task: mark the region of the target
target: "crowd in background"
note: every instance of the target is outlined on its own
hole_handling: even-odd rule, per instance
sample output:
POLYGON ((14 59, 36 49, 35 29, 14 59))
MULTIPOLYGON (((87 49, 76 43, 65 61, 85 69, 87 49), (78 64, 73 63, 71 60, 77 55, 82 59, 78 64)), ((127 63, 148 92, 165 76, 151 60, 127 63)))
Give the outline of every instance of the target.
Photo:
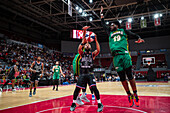
MULTIPOLYGON (((7 64, 3 65, 0 64, 0 79, 6 79, 8 71, 12 65, 14 65, 16 61, 18 61, 20 65, 20 67, 18 75, 15 75, 17 79, 16 78, 16 82, 25 82, 26 84, 27 85, 30 74, 31 74, 29 69, 32 63, 32 62, 36 60, 37 56, 41 56, 42 60, 42 61, 44 64, 44 74, 42 78, 40 79, 48 81, 48 85, 52 84, 51 82, 53 73, 51 69, 55 64, 56 61, 60 61, 60 65, 62 68, 64 74, 66 75, 65 78, 61 76, 60 82, 61 84, 64 82, 73 83, 74 79, 75 79, 73 74, 72 67, 72 61, 68 58, 63 57, 63 56, 60 52, 46 48, 42 48, 37 46, 25 43, 14 41, 7 41, 6 39, 2 39, 0 43, 0 60, 1 60, 7 64), (21 78, 24 81, 20 81, 21 78)), ((120 79, 118 75, 110 75, 102 74, 100 78, 100 81, 120 81, 120 79)), ((146 75, 143 75, 140 73, 136 74, 134 74, 136 80, 137 79, 146 79, 146 75)), ((169 76, 169 72, 168 74, 162 74, 162 78, 166 81, 169 76)), ((135 67, 136 68, 134 64, 132 67, 134 71, 135 67)))
POLYGON ((43 78, 40 79, 45 80, 51 80, 52 78, 52 68, 55 64, 56 61, 60 61, 60 66, 61 66, 63 71, 66 76, 64 79, 62 76, 62 80, 65 81, 67 80, 69 83, 73 76, 71 67, 71 63, 73 62, 67 60, 63 58, 61 53, 55 51, 51 51, 47 49, 37 47, 29 44, 25 44, 13 42, 9 42, 5 40, 1 40, 0 45, 0 60, 1 60, 7 64, 5 65, 1 65, 0 63, 0 79, 5 79, 8 71, 12 65, 14 65, 16 61, 18 61, 20 65, 19 74, 15 76, 23 75, 22 76, 23 79, 25 75, 28 74, 30 75, 30 70, 29 70, 32 63, 32 62, 36 60, 37 56, 41 56, 42 60, 42 61, 44 64, 44 74, 43 78))

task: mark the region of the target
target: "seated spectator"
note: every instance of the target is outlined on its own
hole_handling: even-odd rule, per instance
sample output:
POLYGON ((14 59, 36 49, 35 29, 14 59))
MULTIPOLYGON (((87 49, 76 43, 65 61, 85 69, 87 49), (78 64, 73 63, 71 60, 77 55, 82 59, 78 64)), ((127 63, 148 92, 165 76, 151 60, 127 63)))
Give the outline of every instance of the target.
POLYGON ((117 75, 116 77, 115 75, 115 80, 118 81, 120 81, 120 77, 117 75))
POLYGON ((1 67, 3 66, 0 66, 0 75, 2 79, 2 76, 5 76, 6 70, 1 67))
POLYGON ((29 77, 30 73, 28 72, 27 71, 26 75, 23 76, 23 82, 25 83, 25 87, 29 88, 27 87, 29 87, 30 79, 30 75, 29 77))
POLYGON ((23 81, 23 77, 22 76, 24 75, 20 73, 19 76, 16 77, 17 83, 17 87, 19 87, 17 88, 22 87, 23 81))
POLYGON ((168 81, 169 72, 168 74, 167 72, 164 76, 164 81, 168 81))
POLYGON ((45 77, 48 82, 48 85, 51 85, 52 77, 52 72, 51 72, 46 69, 45 70, 44 75, 44 79, 45 77))

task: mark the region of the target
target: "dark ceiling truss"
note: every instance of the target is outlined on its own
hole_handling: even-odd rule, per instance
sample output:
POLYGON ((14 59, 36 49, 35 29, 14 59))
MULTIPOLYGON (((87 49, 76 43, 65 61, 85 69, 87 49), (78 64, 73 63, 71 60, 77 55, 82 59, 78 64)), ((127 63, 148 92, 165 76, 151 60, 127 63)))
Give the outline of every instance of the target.
POLYGON ((163 18, 161 20, 163 24, 162 25, 166 24, 169 25, 169 24, 166 20, 170 20, 170 11, 169 4, 170 6, 169 0, 146 0, 141 4, 137 3, 136 0, 128 0, 132 2, 126 3, 122 3, 126 0, 121 0, 123 2, 117 5, 117 0, 93 0, 94 2, 89 4, 89 0, 71 0, 73 5, 73 11, 72 17, 68 15, 68 9, 67 2, 64 0, 5 0, 5 2, 4 2, 0 0, 1 5, 0 6, 0 7, 9 11, 15 14, 14 19, 18 18, 18 15, 26 19, 22 21, 24 21, 28 20, 32 22, 29 27, 34 26, 36 26, 37 29, 41 29, 45 31, 50 31, 56 33, 60 33, 64 31, 69 31, 73 29, 80 29, 85 25, 90 25, 91 27, 90 29, 95 31, 93 32, 99 32, 105 34, 101 26, 100 21, 100 7, 103 6, 104 8, 104 12, 105 20, 111 22, 118 19, 123 21, 122 25, 124 26, 126 21, 127 21, 127 18, 132 17, 133 21, 132 25, 134 26, 138 25, 137 28, 135 27, 134 29, 139 29, 140 25, 139 24, 141 16, 144 16, 148 21, 149 19, 148 24, 150 23, 149 22, 153 21, 153 14, 158 13, 159 13, 163 14, 163 18), (81 15, 75 8, 78 4, 83 10, 83 11, 87 13, 87 17, 81 15), (89 21, 89 17, 93 17, 93 21, 89 21))

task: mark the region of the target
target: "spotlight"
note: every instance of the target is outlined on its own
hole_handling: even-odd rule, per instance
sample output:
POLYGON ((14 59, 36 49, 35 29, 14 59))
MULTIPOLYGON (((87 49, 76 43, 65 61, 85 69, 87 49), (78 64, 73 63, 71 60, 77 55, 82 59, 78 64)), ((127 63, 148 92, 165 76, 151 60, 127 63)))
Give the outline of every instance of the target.
POLYGON ((158 18, 159 16, 160 15, 156 14, 155 13, 154 18, 158 18))
POLYGON ((106 24, 108 25, 109 23, 107 20, 106 24))
POLYGON ((162 17, 162 14, 158 15, 161 17, 162 17))
POLYGON ((78 8, 80 7, 76 6, 76 10, 80 9, 78 8))
POLYGON ((144 17, 142 15, 141 20, 144 20, 144 17))
POLYGON ((89 3, 93 3, 93 0, 89 0, 89 3))
POLYGON ((85 16, 85 12, 84 13, 83 11, 82 16, 85 16))
POLYGON ((132 22, 132 18, 130 18, 129 17, 128 22, 132 22))
POLYGON ((83 12, 82 15, 83 16, 87 16, 87 13, 83 12))
POLYGON ((90 16, 89 21, 93 21, 93 18, 91 17, 90 16))
POLYGON ((83 11, 80 7, 79 12, 80 13, 84 12, 83 11))
POLYGON ((119 23, 122 23, 122 20, 119 20, 119 23))
POLYGON ((150 53, 152 51, 148 50, 147 49, 147 53, 150 53))

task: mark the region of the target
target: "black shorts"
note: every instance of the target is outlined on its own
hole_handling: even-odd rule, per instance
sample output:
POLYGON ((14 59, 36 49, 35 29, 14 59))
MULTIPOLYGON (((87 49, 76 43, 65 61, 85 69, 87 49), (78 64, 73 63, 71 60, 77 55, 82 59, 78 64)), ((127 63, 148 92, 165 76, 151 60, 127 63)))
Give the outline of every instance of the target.
POLYGON ((22 78, 20 77, 16 77, 17 80, 22 78))
POLYGON ((26 83, 30 83, 30 81, 29 80, 25 80, 22 82, 26 83))
POLYGON ((78 87, 82 89, 85 89, 86 86, 88 83, 89 87, 94 86, 96 86, 96 83, 95 78, 93 74, 80 74, 79 79, 78 77, 78 81, 76 87, 78 87))
POLYGON ((10 72, 8 76, 9 81, 10 80, 15 79, 14 73, 15 75, 15 73, 10 72))
POLYGON ((30 79, 31 77, 30 81, 33 82, 38 81, 38 80, 40 73, 32 73, 32 77, 31 75, 30 79))
POLYGON ((53 85, 59 85, 59 79, 53 79, 53 85))
POLYGON ((15 76, 13 75, 9 75, 8 78, 10 80, 15 79, 15 76))

